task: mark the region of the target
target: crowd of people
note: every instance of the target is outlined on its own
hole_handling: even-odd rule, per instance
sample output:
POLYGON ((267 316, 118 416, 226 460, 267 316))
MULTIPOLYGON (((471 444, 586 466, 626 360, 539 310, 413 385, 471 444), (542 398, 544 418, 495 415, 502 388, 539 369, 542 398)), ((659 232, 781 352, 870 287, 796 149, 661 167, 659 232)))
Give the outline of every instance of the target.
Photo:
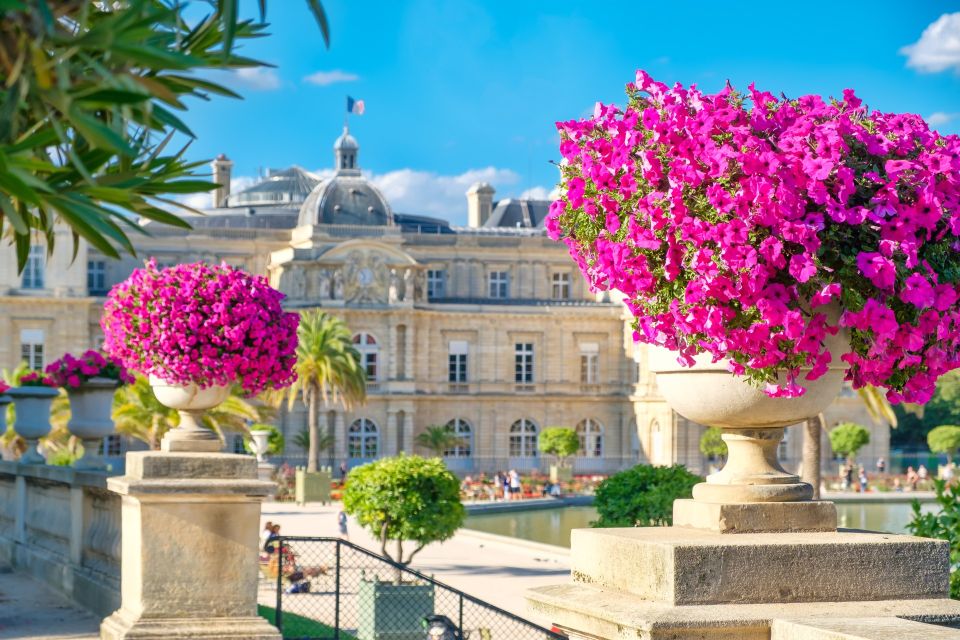
MULTIPOLYGON (((846 463, 841 464, 839 470, 839 490, 846 491, 867 492, 873 490, 901 492, 910 491, 927 490, 931 489, 930 472, 924 464, 919 464, 915 467, 911 464, 903 474, 888 473, 886 460, 881 456, 876 463, 876 472, 871 479, 863 465, 858 465, 846 463)), ((952 461, 939 466, 938 474, 939 478, 949 483, 956 477, 956 465, 952 461)))

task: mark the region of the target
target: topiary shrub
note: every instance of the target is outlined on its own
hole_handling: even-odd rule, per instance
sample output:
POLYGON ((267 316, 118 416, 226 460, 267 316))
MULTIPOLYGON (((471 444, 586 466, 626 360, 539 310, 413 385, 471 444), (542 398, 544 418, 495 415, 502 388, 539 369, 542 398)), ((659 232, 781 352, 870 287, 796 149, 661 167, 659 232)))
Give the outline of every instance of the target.
POLYGON ((933 428, 927 435, 927 442, 931 451, 937 453, 946 453, 948 458, 948 463, 952 462, 960 446, 960 426, 952 425, 944 425, 933 428))
POLYGON ((439 458, 402 455, 381 459, 350 470, 343 496, 344 510, 355 517, 381 544, 381 553, 402 565, 409 564, 415 555, 428 544, 449 539, 464 522, 465 510, 460 501, 460 483, 439 458), (405 557, 403 546, 406 541, 414 542, 414 548, 405 557), (396 541, 396 554, 391 554, 387 549, 388 541, 396 541))
POLYGON ((847 458, 849 464, 853 464, 858 451, 870 441, 870 431, 861 425, 847 422, 849 423, 841 423, 829 431, 829 438, 831 447, 835 454, 843 456, 847 458))
POLYGON ((692 486, 704 480, 680 465, 666 466, 655 466, 642 464, 616 474, 600 483, 596 490, 595 503, 599 517, 591 526, 598 527, 664 526, 672 524, 673 502, 677 499, 692 497, 692 486))
POLYGON ((538 447, 541 454, 551 455, 556 458, 558 466, 564 467, 568 458, 576 454, 580 448, 580 442, 578 434, 574 429, 567 427, 548 427, 541 432, 538 439, 538 447))

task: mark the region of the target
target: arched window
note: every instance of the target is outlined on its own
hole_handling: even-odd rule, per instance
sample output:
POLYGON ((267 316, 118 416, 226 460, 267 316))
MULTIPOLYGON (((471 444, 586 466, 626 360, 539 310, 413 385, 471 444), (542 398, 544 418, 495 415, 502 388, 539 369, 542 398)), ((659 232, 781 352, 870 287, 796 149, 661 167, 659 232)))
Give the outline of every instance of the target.
POLYGON ((374 458, 378 455, 379 449, 379 434, 377 426, 373 421, 366 418, 361 418, 356 420, 350 425, 348 433, 348 454, 350 458, 374 458))
POLYGON ((465 458, 471 456, 472 448, 472 430, 470 425, 467 421, 457 418, 448 422, 445 426, 446 430, 459 438, 460 442, 455 446, 444 451, 444 457, 465 458))
POLYGON ((513 457, 535 457, 538 455, 537 448, 537 439, 538 429, 536 424, 532 421, 525 418, 517 421, 510 426, 509 447, 509 455, 513 457))
POLYGON ((375 337, 368 333, 363 332, 353 335, 353 344, 360 354, 361 358, 361 364, 366 372, 368 381, 375 381, 379 379, 379 346, 375 337))
POLYGON ((594 419, 589 418, 580 422, 576 427, 576 431, 578 435, 580 443, 580 449, 577 455, 585 457, 603 457, 603 427, 601 423, 594 419))

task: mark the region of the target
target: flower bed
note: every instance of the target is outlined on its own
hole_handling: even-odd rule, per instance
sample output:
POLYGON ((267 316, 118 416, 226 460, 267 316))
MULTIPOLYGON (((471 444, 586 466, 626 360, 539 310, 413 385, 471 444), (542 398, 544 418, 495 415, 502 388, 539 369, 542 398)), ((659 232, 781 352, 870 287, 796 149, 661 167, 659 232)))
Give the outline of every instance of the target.
POLYGON ((101 323, 105 333, 104 350, 129 369, 159 378, 168 383, 182 385, 196 384, 202 388, 239 384, 250 396, 268 388, 278 389, 293 383, 299 314, 283 312, 281 302, 285 296, 268 285, 265 278, 251 275, 225 264, 209 266, 202 263, 182 264, 160 270, 152 260, 108 293, 101 323))
POLYGON ((842 356, 855 389, 868 384, 886 388, 891 401, 925 402, 931 397, 937 377, 960 365, 960 240, 960 137, 938 135, 919 116, 869 111, 850 89, 839 100, 824 100, 816 95, 782 100, 751 86, 746 96, 728 87, 715 95, 679 85, 669 88, 641 71, 627 89, 627 108, 598 104, 593 118, 561 123, 562 195, 552 206, 546 222, 551 237, 564 241, 593 288, 621 290, 635 319, 635 340, 674 350, 685 365, 701 352, 729 362, 730 371, 764 387, 770 396, 798 396, 804 393, 801 378, 814 381, 825 373, 832 360, 824 340, 843 327, 850 333, 850 350, 842 356), (839 321, 829 315, 830 304, 840 307, 839 321))

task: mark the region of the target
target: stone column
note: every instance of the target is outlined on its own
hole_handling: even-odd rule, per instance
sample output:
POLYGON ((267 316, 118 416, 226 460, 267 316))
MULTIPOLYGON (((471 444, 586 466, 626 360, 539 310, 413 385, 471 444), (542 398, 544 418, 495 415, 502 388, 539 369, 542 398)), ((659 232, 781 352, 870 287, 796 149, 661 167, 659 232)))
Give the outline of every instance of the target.
POLYGON ((334 428, 334 469, 338 468, 341 463, 347 460, 347 438, 344 415, 342 411, 335 411, 334 428))
POLYGON ((127 454, 126 476, 108 478, 108 488, 122 496, 122 535, 121 608, 102 622, 100 637, 104 640, 151 638, 206 638, 220 640, 280 640, 280 632, 257 614, 259 504, 273 489, 273 483, 258 480, 256 460, 249 456, 209 453, 138 452, 127 454))
POLYGON ((393 410, 388 410, 387 415, 386 429, 383 435, 382 445, 384 456, 392 456, 397 454, 398 432, 399 426, 397 420, 397 412, 393 410))
POLYGON ((387 363, 387 380, 395 380, 397 377, 397 354, 398 350, 397 345, 397 328, 396 324, 391 323, 389 330, 389 335, 388 346, 386 355, 387 363))
POLYGON ((404 411, 403 423, 397 426, 402 430, 402 436, 403 450, 409 453, 414 452, 413 440, 414 436, 413 431, 413 415, 411 411, 404 411))

